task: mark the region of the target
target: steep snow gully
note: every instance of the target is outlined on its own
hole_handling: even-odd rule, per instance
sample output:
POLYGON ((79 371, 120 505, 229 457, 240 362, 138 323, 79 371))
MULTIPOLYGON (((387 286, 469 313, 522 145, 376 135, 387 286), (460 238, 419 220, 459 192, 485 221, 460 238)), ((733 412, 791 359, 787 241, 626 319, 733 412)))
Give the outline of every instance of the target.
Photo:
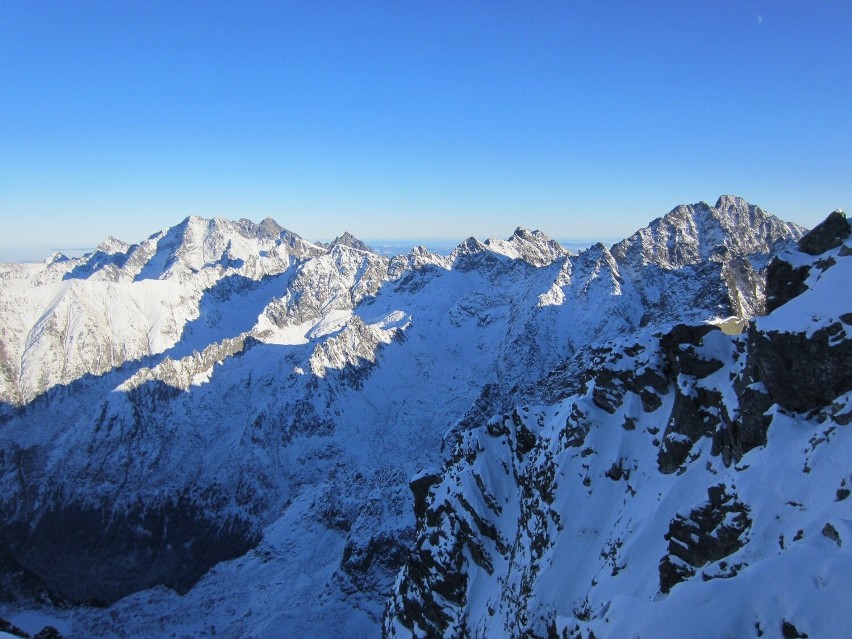
POLYGON ((0 264, 0 625, 0 632, 29 637, 48 624, 64 637, 604 637, 845 636, 852 615, 840 602, 852 591, 850 436, 852 378, 849 223, 839 211, 809 233, 733 196, 714 204, 682 205, 620 243, 571 253, 540 232, 518 229, 509 240, 465 240, 447 257, 419 247, 393 258, 381 257, 348 233, 326 245, 311 243, 268 219, 259 224, 193 217, 134 246, 110 238, 82 259, 56 255, 40 264, 0 264))

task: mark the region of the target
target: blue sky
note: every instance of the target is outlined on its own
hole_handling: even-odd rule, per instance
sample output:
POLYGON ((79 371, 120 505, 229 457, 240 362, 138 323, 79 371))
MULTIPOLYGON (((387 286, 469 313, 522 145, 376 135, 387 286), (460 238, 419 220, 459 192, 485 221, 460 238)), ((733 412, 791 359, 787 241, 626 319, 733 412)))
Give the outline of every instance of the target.
POLYGON ((0 260, 27 247, 91 247, 110 234, 133 243, 192 214, 259 220, 268 216, 309 239, 328 239, 347 230, 362 238, 507 236, 519 225, 540 229, 555 237, 623 237, 682 202, 713 201, 722 193, 735 193, 783 217, 811 227, 835 208, 852 206, 852 1, 581 2, 4 2, 0 3, 0 260))

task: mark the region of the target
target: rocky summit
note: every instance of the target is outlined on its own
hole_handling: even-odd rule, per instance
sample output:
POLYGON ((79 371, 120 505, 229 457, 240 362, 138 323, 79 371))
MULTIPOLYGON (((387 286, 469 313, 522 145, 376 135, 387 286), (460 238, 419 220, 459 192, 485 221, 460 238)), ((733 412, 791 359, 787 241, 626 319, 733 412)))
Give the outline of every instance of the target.
POLYGON ((259 223, 192 217, 133 246, 111 238, 83 258, 52 257, 42 263, 0 265, 0 617, 19 627, 35 618, 67 637, 255 637, 672 636, 834 636, 852 621, 837 602, 850 590, 849 438, 850 392, 849 224, 840 212, 809 233, 731 195, 715 202, 680 206, 620 243, 571 253, 541 232, 518 228, 509 240, 465 240, 448 256, 421 248, 387 259, 347 233, 327 245, 311 243, 269 219, 259 223))

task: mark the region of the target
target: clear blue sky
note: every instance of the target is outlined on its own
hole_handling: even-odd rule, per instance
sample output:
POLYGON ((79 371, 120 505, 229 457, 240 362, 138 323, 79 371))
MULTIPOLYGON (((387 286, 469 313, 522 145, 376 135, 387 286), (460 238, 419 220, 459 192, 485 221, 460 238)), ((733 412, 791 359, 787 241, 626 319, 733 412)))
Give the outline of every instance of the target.
POLYGON ((9 258, 14 246, 93 246, 109 234, 133 243, 192 214, 259 220, 267 216, 310 239, 331 238, 346 229, 363 238, 507 236, 519 225, 540 229, 555 237, 625 236, 682 202, 713 201, 722 193, 735 193, 781 216, 811 226, 835 208, 852 206, 852 1, 581 2, 123 2, 4 2, 0 3, 0 259, 9 258))

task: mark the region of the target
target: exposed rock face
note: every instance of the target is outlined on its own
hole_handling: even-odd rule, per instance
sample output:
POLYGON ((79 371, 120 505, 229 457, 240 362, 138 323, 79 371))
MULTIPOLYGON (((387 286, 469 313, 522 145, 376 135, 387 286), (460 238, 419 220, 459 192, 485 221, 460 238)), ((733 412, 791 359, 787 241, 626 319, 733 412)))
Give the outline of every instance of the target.
POLYGON ((772 401, 789 410, 800 412, 818 409, 840 395, 852 389, 852 341, 847 338, 847 328, 852 322, 836 322, 816 330, 812 334, 772 332, 756 332, 753 328, 750 334, 755 361, 772 401))
MULTIPOLYGON (((806 282, 811 272, 811 264, 793 264, 780 257, 775 257, 770 264, 767 273, 766 296, 767 312, 770 312, 807 290, 806 282)), ((799 250, 811 256, 818 256, 832 249, 840 247, 845 239, 850 236, 850 226, 843 212, 838 210, 830 214, 827 219, 801 238, 798 243, 799 250)), ((831 265, 827 260, 813 264, 820 272, 831 265)))
POLYGON ((685 462, 692 447, 702 437, 711 435, 721 422, 719 414, 721 396, 716 389, 698 386, 695 380, 704 379, 724 366, 721 360, 702 356, 696 347, 704 346, 704 337, 712 331, 719 331, 710 325, 698 326, 678 325, 663 337, 660 343, 667 366, 668 377, 676 379, 674 404, 663 437, 658 459, 660 472, 673 473, 685 462))
MULTIPOLYGON (((814 319, 813 329, 806 334, 766 329, 759 334, 752 328, 754 358, 774 402, 790 410, 803 411, 818 409, 839 395, 852 389, 852 343, 847 338, 847 328, 852 322, 852 313, 842 312, 826 317, 820 303, 808 310, 814 319)), ((849 250, 843 243, 850 235, 850 226, 843 212, 836 211, 798 242, 800 250, 809 255, 822 258, 801 264, 794 256, 779 256, 770 264, 769 275, 776 283, 766 291, 773 296, 773 307, 789 302, 813 286, 819 279, 828 274, 835 275, 838 260, 847 260, 849 250)))
POLYGON ((845 239, 850 236, 850 226, 843 211, 837 210, 828 215, 827 219, 801 238, 798 243, 799 249, 806 254, 814 256, 819 255, 829 250, 840 246, 845 239))
POLYGON ((767 274, 766 295, 766 311, 771 312, 808 289, 805 284, 811 269, 806 265, 795 267, 776 256, 770 263, 767 274))
MULTIPOLYGON (((747 541, 745 537, 751 525, 747 507, 736 500, 735 496, 728 493, 724 484, 708 488, 708 502, 693 509, 686 515, 679 514, 670 522, 668 531, 664 537, 669 541, 667 553, 660 562, 660 591, 667 594, 674 585, 694 576, 699 568, 729 556, 744 546, 747 541)), ((702 573, 705 580, 717 577, 729 578, 736 575, 738 566, 720 565, 721 572, 716 574, 702 573)))
POLYGON ((427 497, 432 486, 440 481, 440 474, 437 472, 425 471, 421 471, 410 480, 409 486, 414 498, 414 511, 416 517, 421 517, 425 514, 427 506, 427 497))
POLYGON ((661 472, 668 473, 682 470, 694 445, 703 437, 713 437, 713 453, 721 455, 726 465, 737 461, 749 451, 766 443, 766 435, 771 419, 765 414, 774 402, 773 396, 766 391, 767 372, 759 366, 761 358, 759 345, 765 336, 753 330, 740 337, 724 336, 719 329, 709 325, 693 326, 679 325, 663 336, 659 344, 665 357, 667 378, 674 382, 674 401, 659 451, 658 465, 661 472), (713 375, 724 368, 723 375, 713 375))

